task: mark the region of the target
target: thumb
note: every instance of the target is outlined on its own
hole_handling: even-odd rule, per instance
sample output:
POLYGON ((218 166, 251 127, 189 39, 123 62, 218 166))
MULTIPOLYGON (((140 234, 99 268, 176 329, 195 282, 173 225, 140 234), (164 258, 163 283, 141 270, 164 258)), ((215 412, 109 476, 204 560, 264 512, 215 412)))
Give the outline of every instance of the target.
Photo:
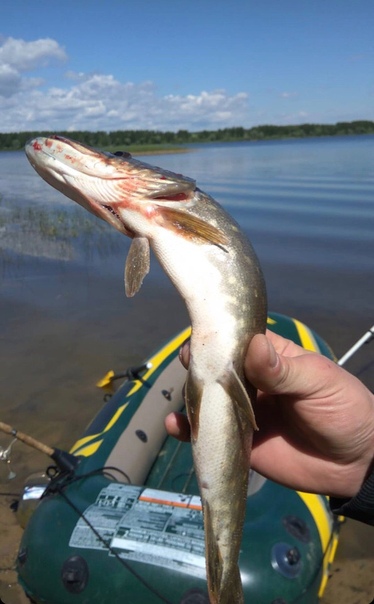
MULTIPOLYGON (((297 347, 297 355, 295 356, 286 356, 278 353, 269 338, 262 334, 257 334, 253 338, 248 349, 244 368, 247 379, 256 387, 262 391, 271 394, 280 394, 299 395, 305 393, 313 382, 317 368, 313 367, 314 363, 310 363, 310 356, 316 357, 315 353, 309 352, 297 347), (308 373, 304 372, 308 366, 308 373)), ((287 347, 283 347, 285 353, 287 347)), ((295 354, 296 350, 291 350, 295 354)))

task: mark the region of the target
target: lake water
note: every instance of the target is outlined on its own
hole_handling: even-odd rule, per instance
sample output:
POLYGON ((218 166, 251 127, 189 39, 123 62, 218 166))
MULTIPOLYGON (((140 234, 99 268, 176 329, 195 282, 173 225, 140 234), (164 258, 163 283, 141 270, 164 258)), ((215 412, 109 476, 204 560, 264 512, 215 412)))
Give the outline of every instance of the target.
MULTIPOLYGON (((139 361, 188 321, 184 306, 155 259, 140 293, 131 300, 125 298, 123 284, 123 265, 130 241, 80 208, 42 181, 30 166, 24 153, 0 153, 0 362, 0 382, 6 408, 13 413, 16 407, 22 417, 36 407, 49 417, 60 421, 59 403, 64 400, 64 411, 76 402, 90 417, 94 382, 109 368, 139 361)), ((200 186, 226 207, 249 236, 261 261, 267 283, 270 309, 297 317, 318 331, 331 344, 339 357, 373 322, 374 136, 361 136, 250 143, 241 143, 193 146, 190 153, 147 157, 146 161, 195 178, 200 186)), ((367 346, 348 366, 370 384, 374 347, 367 346)), ((58 435, 64 431, 64 426, 59 426, 58 435)))
MULTIPOLYGON (((117 369, 128 363, 137 362, 188 322, 184 306, 155 259, 140 293, 131 300, 125 298, 123 284, 123 265, 130 241, 77 206, 42 181, 30 166, 24 153, 0 153, 0 332, 1 390, 7 410, 20 410, 20 418, 35 408, 60 423, 59 403, 64 400, 64 411, 76 402, 90 416, 93 393, 90 387, 111 365, 117 369)), ((330 343, 339 357, 373 322, 374 136, 361 136, 250 143, 241 143, 193 146, 190 153, 147 157, 146 161, 195 178, 202 189, 207 191, 228 209, 249 236, 261 261, 267 283, 270 309, 297 317, 318 331, 330 343)), ((348 366, 373 387, 371 380, 374 347, 367 346, 348 366)), ((58 434, 64 433, 64 426, 59 426, 58 434)))
MULTIPOLYGON (((129 301, 124 297, 123 266, 129 243, 126 238, 73 204, 42 181, 29 165, 24 153, 0 153, 0 367, 1 419, 53 446, 69 448, 102 403, 101 393, 95 389, 95 382, 109 369, 120 370, 140 362, 165 340, 187 324, 188 318, 183 304, 155 260, 140 293, 129 301)), ((189 153, 147 157, 146 161, 195 178, 199 185, 227 208, 251 239, 262 264, 267 284, 270 309, 297 317, 319 332, 340 356, 373 324, 374 136, 364 136, 195 146, 189 153)), ((30 471, 45 466, 45 458, 16 444, 13 459, 17 474, 14 489, 30 471)), ((373 389, 374 344, 363 348, 347 366, 373 389)), ((7 469, 0 466, 0 483, 6 484, 7 469)), ((0 447, 9 441, 0 435, 0 447)))

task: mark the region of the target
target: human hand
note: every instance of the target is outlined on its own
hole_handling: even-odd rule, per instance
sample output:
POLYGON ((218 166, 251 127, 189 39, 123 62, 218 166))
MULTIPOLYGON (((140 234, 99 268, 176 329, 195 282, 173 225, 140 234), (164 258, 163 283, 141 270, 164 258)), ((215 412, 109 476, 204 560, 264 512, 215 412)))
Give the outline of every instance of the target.
MULTIPOLYGON (((251 467, 268 478, 294 489, 345 498, 354 496, 359 490, 373 462, 374 444, 374 396, 359 380, 325 357, 301 348, 294 343, 269 331, 266 336, 258 333, 251 342, 245 361, 245 372, 247 377, 259 390, 255 411, 259 431, 254 433, 251 467)), ((166 419, 166 428, 170 434, 182 440, 189 440, 189 427, 186 417, 180 414, 170 414, 166 419)), ((184 364, 188 364, 188 348, 184 347, 181 357, 184 364)))

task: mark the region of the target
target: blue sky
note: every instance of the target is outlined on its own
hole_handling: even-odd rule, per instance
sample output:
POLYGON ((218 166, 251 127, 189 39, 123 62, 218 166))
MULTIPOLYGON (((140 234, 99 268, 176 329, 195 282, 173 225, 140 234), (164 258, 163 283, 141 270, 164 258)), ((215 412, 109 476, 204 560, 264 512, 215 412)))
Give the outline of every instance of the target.
POLYGON ((0 0, 0 131, 99 129, 212 129, 238 125, 249 127, 259 124, 333 123, 339 121, 374 118, 374 0, 364 0, 188 0, 0 0))

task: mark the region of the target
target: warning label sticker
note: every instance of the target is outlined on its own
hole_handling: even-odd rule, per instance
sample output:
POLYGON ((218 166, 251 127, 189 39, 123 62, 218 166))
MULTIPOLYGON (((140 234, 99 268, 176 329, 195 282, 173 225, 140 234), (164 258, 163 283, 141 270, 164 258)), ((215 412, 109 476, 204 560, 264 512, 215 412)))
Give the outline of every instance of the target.
POLYGON ((68 544, 73 547, 105 550, 108 546, 124 559, 165 567, 199 577, 205 578, 205 556, 203 522, 201 503, 199 496, 174 493, 114 483, 100 491, 95 503, 85 511, 84 515, 97 531, 104 543, 95 535, 83 518, 79 519, 68 544))

